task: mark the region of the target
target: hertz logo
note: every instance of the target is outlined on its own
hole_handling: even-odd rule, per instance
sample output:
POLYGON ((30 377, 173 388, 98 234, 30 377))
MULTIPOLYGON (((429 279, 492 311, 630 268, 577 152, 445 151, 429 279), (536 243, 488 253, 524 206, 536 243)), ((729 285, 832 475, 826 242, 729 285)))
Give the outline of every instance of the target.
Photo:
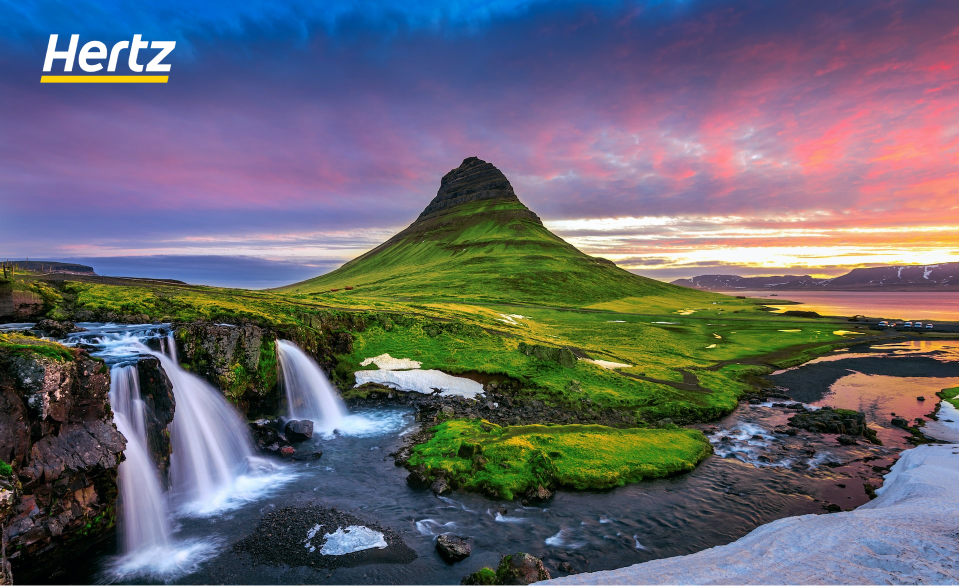
POLYGON ((51 72, 55 61, 63 61, 63 72, 68 73, 73 71, 74 61, 78 62, 80 69, 87 73, 86 75, 41 75, 41 83, 167 83, 169 75, 121 75, 113 74, 124 51, 128 51, 127 64, 130 71, 141 74, 144 70, 144 65, 138 62, 140 49, 160 49, 159 53, 145 65, 145 71, 149 73, 169 73, 171 66, 162 62, 175 49, 176 41, 141 41, 142 35, 135 34, 132 41, 122 41, 114 44, 108 53, 106 45, 98 41, 91 41, 85 44, 77 54, 79 34, 72 34, 67 50, 57 50, 58 34, 51 34, 49 41, 43 68, 44 73, 51 72), (107 60, 106 71, 113 75, 90 75, 104 70, 103 60, 107 60))

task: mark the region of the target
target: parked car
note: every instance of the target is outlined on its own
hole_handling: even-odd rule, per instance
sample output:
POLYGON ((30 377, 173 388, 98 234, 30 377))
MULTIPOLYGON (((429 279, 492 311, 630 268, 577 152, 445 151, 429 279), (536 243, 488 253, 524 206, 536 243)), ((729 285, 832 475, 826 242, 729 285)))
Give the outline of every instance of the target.
POLYGON ((912 322, 904 322, 902 325, 902 327, 907 328, 911 328, 912 326, 912 322))
POLYGON ((913 323, 913 328, 918 329, 922 329, 923 325, 922 322, 918 321, 917 321, 913 323))
POLYGON ((882 321, 880 321, 877 325, 878 328, 883 329, 889 326, 888 322, 884 320, 882 321))
POLYGON ((929 330, 933 329, 934 327, 935 326, 931 323, 927 323, 925 326, 926 329, 929 330))

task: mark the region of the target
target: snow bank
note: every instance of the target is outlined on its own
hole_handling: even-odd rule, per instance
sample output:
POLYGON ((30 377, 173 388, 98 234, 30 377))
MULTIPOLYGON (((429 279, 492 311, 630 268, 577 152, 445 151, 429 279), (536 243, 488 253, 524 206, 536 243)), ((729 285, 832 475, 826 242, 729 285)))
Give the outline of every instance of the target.
POLYGON ((365 359, 361 362, 361 366, 367 366, 374 363, 380 370, 394 370, 419 369, 423 363, 407 358, 393 358, 387 353, 378 356, 365 359))
POLYGON ((956 546, 956 521, 959 517, 959 502, 954 488, 959 485, 959 445, 926 445, 904 452, 887 476, 878 498, 850 512, 784 518, 762 526, 735 542, 689 555, 651 561, 616 570, 572 575, 541 583, 560 584, 862 584, 908 583, 938 584, 959 582, 959 551, 956 546))
POLYGON ((441 390, 443 395, 458 395, 468 398, 473 398, 484 391, 481 384, 470 379, 453 376, 437 370, 365 370, 355 372, 357 386, 367 383, 377 383, 397 390, 427 394, 432 394, 436 388, 441 390))
POLYGON ((946 401, 942 401, 937 416, 939 421, 927 421, 922 429, 923 434, 936 439, 944 441, 959 443, 959 410, 950 403, 946 401))
POLYGON ((586 362, 593 364, 605 369, 628 368, 633 365, 602 360, 584 359, 580 359, 586 362))

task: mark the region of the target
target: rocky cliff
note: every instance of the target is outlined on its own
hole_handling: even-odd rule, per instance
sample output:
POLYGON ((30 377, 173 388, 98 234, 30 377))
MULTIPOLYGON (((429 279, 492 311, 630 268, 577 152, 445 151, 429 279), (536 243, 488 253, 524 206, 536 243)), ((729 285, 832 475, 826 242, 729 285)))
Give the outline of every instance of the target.
POLYGON ((149 357, 140 359, 137 364, 138 382, 141 398, 147 407, 145 420, 149 452, 165 485, 169 470, 172 447, 168 425, 174 420, 175 400, 172 384, 156 358, 149 357))
POLYGON ((0 484, 0 515, 6 552, 20 581, 27 581, 50 564, 83 551, 114 526, 116 514, 118 465, 126 442, 113 423, 108 398, 110 375, 105 365, 81 351, 68 350, 57 344, 23 336, 1 335, 0 340, 0 460, 12 466, 0 484))

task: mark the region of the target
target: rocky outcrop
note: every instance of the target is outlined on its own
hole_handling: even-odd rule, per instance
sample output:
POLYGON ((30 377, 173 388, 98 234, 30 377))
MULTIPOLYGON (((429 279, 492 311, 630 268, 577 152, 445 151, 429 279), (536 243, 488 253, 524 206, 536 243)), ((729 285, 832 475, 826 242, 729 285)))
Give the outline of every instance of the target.
POLYGON ((800 404, 794 404, 798 411, 796 415, 790 418, 788 425, 797 428, 813 432, 841 434, 840 438, 850 438, 844 440, 840 439, 840 443, 850 444, 850 440, 855 441, 855 437, 860 437, 872 443, 881 445, 876 432, 867 426, 864 413, 842 409, 834 409, 827 406, 815 411, 808 410, 800 404))
POLYGON ((459 167, 448 172, 441 180, 441 184, 437 194, 420 215, 418 220, 426 219, 435 213, 465 203, 482 200, 499 199, 519 201, 507 177, 495 166, 476 157, 469 157, 463 161, 459 167))
POLYGON ((569 349, 535 344, 531 345, 521 341, 518 346, 519 351, 528 356, 533 356, 541 360, 555 362, 565 367, 570 368, 575 366, 577 359, 576 355, 569 349))
POLYGON ((457 536, 444 534, 437 537, 436 544, 437 551, 442 558, 449 563, 453 563, 464 560, 471 555, 471 545, 466 539, 457 536))
POLYGON ((175 398, 171 381, 163 370, 158 359, 151 357, 139 359, 137 367, 140 395, 147 407, 145 420, 149 452, 161 478, 166 481, 169 470, 172 448, 169 427, 173 420, 175 409, 175 398))
POLYGON ((550 575, 540 559, 526 553, 515 553, 502 558, 495 573, 487 567, 464 578, 461 583, 466 584, 525 585, 536 582, 550 579, 550 575))
POLYGON ((762 526, 735 542, 689 555, 651 561, 616 570, 580 574, 552 580, 550 584, 951 584, 959 582, 959 551, 956 547, 956 520, 959 516, 959 502, 955 498, 955 488, 959 482, 959 445, 935 445, 906 450, 886 477, 884 486, 876 491, 879 497, 852 511, 784 518, 762 526))
POLYGON ((228 399, 243 411, 256 413, 276 411, 278 398, 276 393, 277 373, 276 334, 257 325, 248 324, 240 326, 205 322, 196 322, 177 327, 175 336, 179 360, 184 367, 207 380, 225 394, 228 399))
POLYGON ((15 290, 12 282, 6 282, 0 281, 0 321, 29 321, 37 318, 44 313, 44 301, 41 296, 31 291, 15 290))
POLYGON ((77 326, 73 322, 67 321, 58 321, 50 319, 43 319, 36 323, 35 328, 50 337, 57 338, 63 338, 72 333, 85 331, 85 329, 77 326))
POLYGON ((115 525, 118 467, 126 441, 113 424, 108 398, 110 375, 104 364, 77 350, 73 355, 62 347, 37 340, 36 351, 19 346, 0 345, 0 459, 12 465, 12 476, 0 486, 0 512, 7 554, 20 581, 27 581, 50 564, 83 551, 115 525))

